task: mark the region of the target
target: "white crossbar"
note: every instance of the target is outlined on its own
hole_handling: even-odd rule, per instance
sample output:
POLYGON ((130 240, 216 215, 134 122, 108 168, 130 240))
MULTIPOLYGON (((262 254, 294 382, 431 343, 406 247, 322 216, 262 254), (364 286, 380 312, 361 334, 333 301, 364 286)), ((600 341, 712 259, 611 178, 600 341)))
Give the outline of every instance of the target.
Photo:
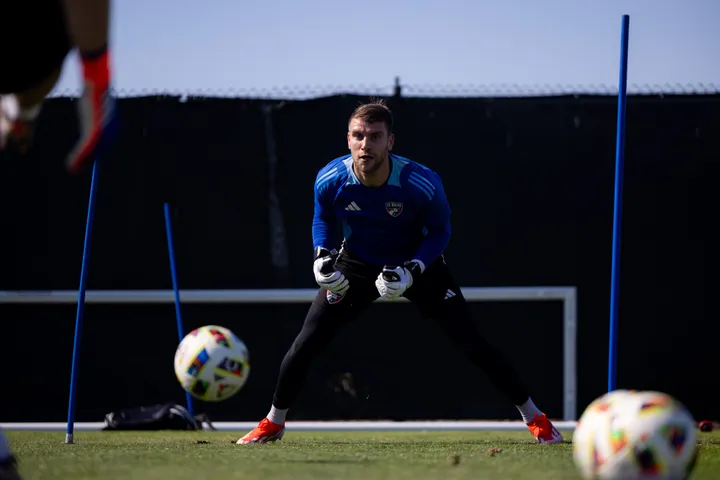
MULTIPOLYGON (((577 318, 576 287, 462 287, 462 293, 468 301, 563 301, 563 347, 564 353, 563 384, 563 420, 568 421, 576 421, 577 378, 576 366, 577 318)), ((316 289, 256 289, 227 290, 180 290, 179 295, 181 303, 206 304, 219 303, 223 304, 294 303, 310 303, 317 293, 316 289)), ((85 298, 85 304, 166 304, 174 302, 173 290, 87 290, 85 298)), ((74 290, 59 290, 57 291, 0 291, 0 304, 74 304, 78 302, 79 292, 74 290)), ((381 303, 388 301, 380 298, 381 303)))
MULTIPOLYGON (((300 303, 311 302, 317 293, 317 289, 277 289, 207 290, 181 290, 179 292, 181 302, 202 304, 213 303, 300 303)), ((575 287, 465 287, 461 289, 465 297, 470 301, 522 301, 545 300, 564 300, 574 295, 575 287)), ((173 290, 87 290, 85 302, 89 304, 156 303, 165 304, 174 302, 173 290)), ((78 300, 78 290, 57 290, 53 291, 0 291, 0 304, 75 304, 78 300)), ((390 300, 377 299, 382 302, 390 300)), ((407 301, 404 297, 399 301, 407 301)))

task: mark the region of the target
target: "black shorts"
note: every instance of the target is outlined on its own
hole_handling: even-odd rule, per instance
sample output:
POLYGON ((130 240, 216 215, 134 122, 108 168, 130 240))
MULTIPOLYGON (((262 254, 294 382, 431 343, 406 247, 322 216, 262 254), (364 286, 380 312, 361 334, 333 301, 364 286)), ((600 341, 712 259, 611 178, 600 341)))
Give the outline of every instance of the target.
MULTIPOLYGON (((382 266, 369 264, 344 251, 339 256, 334 266, 348 278, 349 288, 342 297, 320 288, 308 311, 303 326, 283 360, 273 403, 278 408, 289 408, 300 391, 310 363, 317 353, 327 346, 338 332, 355 319, 380 296, 374 283, 382 270, 382 266)), ((530 396, 506 357, 487 342, 480 332, 471 314, 467 302, 448 269, 444 257, 440 257, 413 279, 413 284, 403 295, 419 309, 420 315, 435 322, 462 352, 475 364, 485 371, 494 385, 516 405, 522 405, 530 396)))
MULTIPOLYGON (((343 297, 321 289, 315 301, 331 305, 339 305, 344 304, 353 306, 352 311, 346 313, 357 313, 380 297, 374 282, 382 271, 382 265, 369 264, 347 252, 343 251, 338 257, 335 268, 343 273, 349 282, 349 288, 343 297)), ((413 284, 403 295, 420 309, 422 316, 434 317, 444 309, 447 300, 453 299, 452 303, 465 302, 462 293, 451 274, 442 254, 438 259, 428 266, 422 274, 413 279, 413 284)), ((342 307, 337 310, 346 310, 342 307)))
POLYGON ((0 58, 0 94, 18 93, 34 87, 48 78, 53 72, 62 67, 64 61, 71 48, 71 44, 66 25, 66 20, 61 0, 24 0, 8 2, 8 6, 3 6, 0 16, 0 44, 3 48, 0 58))

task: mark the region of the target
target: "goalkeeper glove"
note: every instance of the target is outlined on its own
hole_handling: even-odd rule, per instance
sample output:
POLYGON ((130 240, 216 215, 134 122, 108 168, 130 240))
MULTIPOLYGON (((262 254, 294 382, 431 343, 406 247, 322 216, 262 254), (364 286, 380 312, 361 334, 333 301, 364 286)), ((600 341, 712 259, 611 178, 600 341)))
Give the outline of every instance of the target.
POLYGON ((349 283, 343 273, 334 268, 334 263, 338 255, 336 250, 330 251, 319 246, 315 252, 315 258, 313 268, 316 281, 320 287, 337 294, 343 294, 349 289, 349 283))
POLYGON ((422 261, 416 259, 405 263, 403 266, 384 266, 382 271, 376 280, 375 285, 381 297, 387 299, 399 299, 413 284, 414 278, 417 278, 424 271, 425 267, 422 261))

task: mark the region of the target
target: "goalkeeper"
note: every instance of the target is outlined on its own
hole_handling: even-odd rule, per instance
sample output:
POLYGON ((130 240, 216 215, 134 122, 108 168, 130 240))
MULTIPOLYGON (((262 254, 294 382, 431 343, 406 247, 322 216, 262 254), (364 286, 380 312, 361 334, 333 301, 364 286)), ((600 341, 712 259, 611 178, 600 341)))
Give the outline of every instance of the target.
POLYGON ((238 444, 263 443, 283 438, 287 411, 301 390, 312 361, 339 331, 379 297, 390 299, 405 297, 418 307, 420 314, 435 321, 470 361, 486 373, 493 384, 517 407, 522 418, 539 443, 559 443, 563 438, 549 420, 536 406, 508 360, 482 337, 477 330, 465 299, 449 271, 442 254, 450 239, 450 210, 440 178, 436 173, 417 163, 390 153, 394 142, 392 113, 381 100, 360 106, 351 114, 347 137, 350 154, 334 160, 321 169, 316 178, 314 215, 312 231, 315 250, 314 275, 321 288, 309 309, 302 328, 283 360, 270 411, 257 427, 238 440, 238 444), (345 239, 338 254, 334 232, 341 224, 345 239))

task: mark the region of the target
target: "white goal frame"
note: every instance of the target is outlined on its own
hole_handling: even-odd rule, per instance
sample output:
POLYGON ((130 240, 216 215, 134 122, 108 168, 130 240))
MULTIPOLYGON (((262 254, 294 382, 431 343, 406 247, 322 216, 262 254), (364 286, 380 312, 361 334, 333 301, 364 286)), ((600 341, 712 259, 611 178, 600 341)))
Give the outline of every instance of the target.
MULTIPOLYGON (((577 295, 575 287, 462 287, 461 291, 468 301, 563 301, 563 420, 567 422, 576 422, 577 396, 577 368, 576 364, 577 330, 577 295)), ((205 304, 233 304, 310 303, 317 293, 317 289, 299 289, 179 290, 180 303, 205 304)), ((85 304, 173 304, 175 299, 173 290, 86 290, 85 304)), ((55 291, 0 291, 0 304, 77 304, 79 295, 78 290, 59 290, 55 291)), ((378 302, 387 302, 380 298, 378 302)), ((403 298, 399 301, 408 301, 403 298)))

